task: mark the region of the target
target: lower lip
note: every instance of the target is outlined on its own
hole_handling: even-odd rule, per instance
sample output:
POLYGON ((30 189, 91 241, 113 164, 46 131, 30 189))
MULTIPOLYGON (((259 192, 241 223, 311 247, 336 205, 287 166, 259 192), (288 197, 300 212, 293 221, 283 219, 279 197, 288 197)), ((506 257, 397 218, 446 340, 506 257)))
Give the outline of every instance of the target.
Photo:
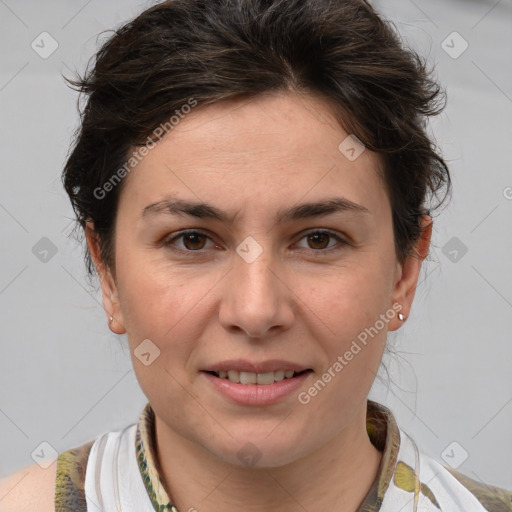
POLYGON ((243 405, 251 405, 256 406, 273 404, 283 399, 299 389, 312 372, 306 372, 292 378, 287 379, 267 385, 247 384, 234 383, 227 379, 222 379, 206 372, 202 372, 203 374, 214 387, 225 396, 237 403, 243 405))

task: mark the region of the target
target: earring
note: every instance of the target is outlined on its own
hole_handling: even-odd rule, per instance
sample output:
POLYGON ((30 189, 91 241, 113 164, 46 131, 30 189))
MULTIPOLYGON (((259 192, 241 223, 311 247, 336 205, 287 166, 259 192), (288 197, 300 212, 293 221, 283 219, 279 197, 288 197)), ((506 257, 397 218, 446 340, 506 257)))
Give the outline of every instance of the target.
POLYGON ((398 313, 398 319, 403 322, 404 320, 405 322, 405 317, 402 313, 398 313))
POLYGON ((112 323, 113 321, 113 316, 110 316, 109 319, 109 323, 112 323))

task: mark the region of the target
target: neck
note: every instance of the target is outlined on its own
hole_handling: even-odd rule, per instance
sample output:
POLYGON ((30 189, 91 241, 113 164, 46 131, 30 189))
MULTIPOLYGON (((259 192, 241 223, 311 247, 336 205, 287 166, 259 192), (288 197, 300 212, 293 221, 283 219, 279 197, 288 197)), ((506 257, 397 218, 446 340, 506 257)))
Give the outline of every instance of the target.
POLYGON ((304 511, 317 512, 333 509, 348 511, 356 511, 368 492, 377 476, 382 454, 371 442, 366 431, 366 405, 355 421, 318 450, 285 466, 269 468, 250 468, 234 466, 216 458, 208 451, 166 427, 160 420, 156 417, 156 442, 161 479, 174 505, 181 511, 211 512, 221 510, 228 512, 248 509, 247 504, 251 502, 251 512, 265 512, 271 508, 286 512, 304 511))

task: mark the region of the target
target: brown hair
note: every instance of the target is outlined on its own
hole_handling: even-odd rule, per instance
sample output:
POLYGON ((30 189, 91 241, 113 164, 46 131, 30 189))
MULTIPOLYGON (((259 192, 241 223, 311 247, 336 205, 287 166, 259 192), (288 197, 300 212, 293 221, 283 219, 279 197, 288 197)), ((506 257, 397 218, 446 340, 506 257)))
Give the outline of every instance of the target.
MULTIPOLYGON (((118 171, 125 167, 135 146, 141 147, 154 137, 154 130, 193 98, 199 107, 228 99, 249 98, 267 92, 284 90, 315 94, 327 100, 345 131, 357 136, 367 148, 379 154, 383 161, 384 178, 392 209, 395 244, 398 261, 403 262, 420 236, 419 216, 439 206, 449 193, 451 184, 449 170, 426 132, 426 119, 443 110, 445 97, 421 56, 403 45, 393 25, 379 16, 365 0, 171 0, 153 6, 117 30, 103 45, 82 77, 66 81, 88 99, 81 113, 81 122, 61 177, 77 218, 77 227, 84 229, 87 220, 92 220, 99 238, 103 261, 114 270, 114 229, 118 200, 123 181, 117 186, 107 186, 118 171), (98 198, 100 189, 109 193, 98 198)), ((88 248, 84 243, 86 264, 90 277, 94 269, 88 248)))

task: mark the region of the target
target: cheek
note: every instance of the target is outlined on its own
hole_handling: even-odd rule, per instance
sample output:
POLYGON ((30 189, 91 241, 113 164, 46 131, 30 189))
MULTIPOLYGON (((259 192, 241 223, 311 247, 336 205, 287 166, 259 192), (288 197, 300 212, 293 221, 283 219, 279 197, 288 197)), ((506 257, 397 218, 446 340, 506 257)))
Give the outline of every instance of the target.
MULTIPOLYGON (((195 286, 194 281, 184 279, 184 273, 167 270, 166 272, 158 271, 158 266, 148 264, 137 270, 126 265, 122 277, 123 287, 120 291, 121 304, 134 370, 140 386, 149 401, 170 417, 183 414, 183 408, 187 402, 188 394, 183 391, 192 384, 192 376, 188 371, 188 364, 197 342, 201 338, 204 327, 203 319, 207 317, 204 304, 201 300, 205 293, 205 288, 195 286), (149 358, 140 356, 149 352, 149 358)), ((191 411, 187 411, 187 416, 193 418, 195 413, 193 406, 191 411)))
POLYGON ((312 311, 323 323, 334 339, 339 340, 349 340, 355 338, 362 330, 373 325, 382 313, 389 309, 392 290, 392 281, 393 275, 389 263, 373 254, 358 254, 358 262, 354 261, 349 265, 340 268, 326 276, 310 283, 309 287, 304 287, 302 295, 312 311))
POLYGON ((354 412, 368 394, 378 372, 387 338, 386 306, 389 299, 374 280, 370 286, 353 275, 346 279, 340 279, 330 286, 336 285, 336 293, 333 289, 325 290, 324 306, 324 315, 329 328, 313 334, 325 355, 322 366, 308 388, 304 389, 299 402, 312 411, 312 421, 317 423, 320 430, 325 429, 325 425, 330 425, 333 432, 343 423, 352 410, 354 412))
POLYGON ((120 301, 135 372, 143 390, 172 395, 182 391, 182 387, 190 383, 193 373, 188 371, 194 354, 198 347, 198 341, 204 338, 214 314, 212 299, 222 276, 221 272, 194 271, 191 267, 187 269, 165 261, 159 256, 158 260, 144 255, 139 258, 134 257, 134 250, 129 258, 119 262, 120 301), (148 339, 156 346, 158 357, 151 366, 144 366, 136 357, 142 342, 148 339))
POLYGON ((311 309, 322 322, 317 322, 319 329, 313 336, 322 344, 322 349, 326 356, 321 374, 317 377, 324 380, 306 391, 309 397, 316 402, 316 407, 328 416, 337 417, 337 410, 347 410, 369 392, 379 367, 386 342, 389 321, 394 318, 395 311, 390 308, 393 278, 394 253, 392 248, 387 251, 369 251, 359 254, 357 260, 336 272, 327 280, 319 282, 311 289, 309 305, 311 309), (341 406, 335 410, 331 409, 333 402, 341 406))
POLYGON ((131 250, 124 252, 130 256, 121 256, 118 261, 118 268, 120 299, 125 323, 129 338, 132 337, 134 342, 138 338, 153 337, 161 342, 168 337, 176 339, 175 332, 186 325, 191 326, 196 325, 189 320, 196 315, 196 309, 207 291, 215 286, 216 276, 203 271, 200 274, 191 267, 186 268, 171 262, 165 257, 165 249, 137 250, 135 241, 130 241, 131 250))

